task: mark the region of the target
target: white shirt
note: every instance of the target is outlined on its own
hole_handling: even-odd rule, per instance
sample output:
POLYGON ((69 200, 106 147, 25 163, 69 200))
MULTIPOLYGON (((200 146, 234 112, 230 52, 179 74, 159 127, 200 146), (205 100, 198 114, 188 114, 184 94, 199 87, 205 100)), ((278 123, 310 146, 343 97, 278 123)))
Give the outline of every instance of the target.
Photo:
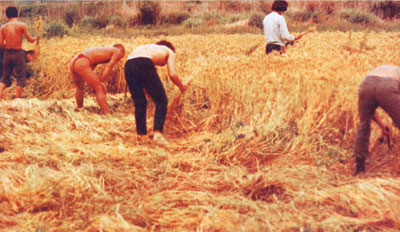
POLYGON ((264 33, 267 44, 275 44, 283 46, 285 46, 285 42, 290 41, 294 41, 295 37, 289 33, 286 23, 285 18, 281 15, 274 11, 264 17, 263 22, 264 33))
POLYGON ((386 65, 381 65, 369 73, 368 75, 374 76, 385 77, 389 77, 400 81, 400 68, 396 66, 386 65))

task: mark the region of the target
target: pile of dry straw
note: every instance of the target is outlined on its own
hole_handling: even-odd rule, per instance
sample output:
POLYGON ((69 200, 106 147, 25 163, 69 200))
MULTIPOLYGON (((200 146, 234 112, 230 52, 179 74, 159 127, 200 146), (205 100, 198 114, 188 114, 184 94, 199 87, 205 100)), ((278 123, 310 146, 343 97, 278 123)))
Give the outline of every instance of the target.
MULTIPOLYGON (((171 144, 163 147, 150 141, 139 141, 136 136, 132 102, 129 94, 123 93, 123 80, 120 87, 110 84, 118 94, 108 93, 108 102, 113 112, 108 116, 101 116, 93 95, 88 91, 85 101, 85 108, 77 110, 73 98, 73 87, 67 67, 68 62, 75 54, 92 44, 102 45, 120 42, 126 44, 128 52, 138 44, 152 41, 148 38, 134 38, 117 42, 110 38, 78 39, 71 38, 43 41, 39 76, 25 88, 25 99, 11 99, 15 89, 8 90, 5 100, 0 101, 0 231, 355 231, 400 231, 400 188, 398 146, 394 145, 389 152, 385 144, 376 143, 368 160, 365 174, 354 177, 352 147, 357 121, 357 86, 368 71, 383 63, 396 64, 400 52, 395 45, 400 42, 400 38, 389 33, 374 34, 368 42, 369 49, 350 52, 340 46, 358 46, 358 40, 365 38, 364 33, 353 33, 350 42, 347 33, 325 32, 308 37, 288 49, 287 54, 265 56, 262 47, 247 57, 246 52, 251 46, 247 41, 261 42, 263 37, 254 35, 188 35, 168 38, 177 46, 178 69, 182 77, 193 77, 192 85, 179 103, 170 109, 165 126, 165 133, 171 144), (65 51, 50 49, 54 47, 63 48, 65 43, 69 46, 65 51)), ((179 92, 167 82, 165 69, 159 70, 171 102, 179 92)), ((121 80, 123 63, 111 76, 111 80, 121 80)), ((151 102, 148 111, 148 124, 151 131, 154 106, 151 102)), ((372 144, 379 138, 379 132, 374 125, 372 144)))

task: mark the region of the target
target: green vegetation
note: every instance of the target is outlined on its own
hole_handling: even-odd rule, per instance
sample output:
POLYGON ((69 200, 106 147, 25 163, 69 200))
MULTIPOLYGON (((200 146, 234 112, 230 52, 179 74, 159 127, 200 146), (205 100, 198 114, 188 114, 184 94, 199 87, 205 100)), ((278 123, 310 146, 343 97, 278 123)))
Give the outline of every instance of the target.
POLYGON ((248 22, 249 25, 252 26, 262 29, 263 25, 262 23, 263 19, 265 16, 266 15, 260 12, 256 12, 252 14, 248 22))
MULTIPOLYGON (((178 4, 171 7, 162 2, 153 1, 123 2, 93 2, 43 3, 22 3, 18 5, 22 19, 29 25, 33 25, 34 18, 43 17, 45 29, 44 36, 62 36, 68 33, 77 36, 83 33, 98 34, 106 34, 119 37, 141 35, 153 36, 163 34, 175 35, 173 34, 196 33, 202 34, 213 33, 261 33, 263 17, 270 12, 271 2, 244 2, 230 1, 214 3, 206 3, 202 1, 190 1, 178 4)), ((371 31, 388 31, 399 30, 400 3, 391 1, 382 2, 353 2, 333 3, 323 2, 291 3, 289 9, 284 15, 288 22, 289 30, 294 33, 306 30, 311 24, 316 25, 319 31, 357 31, 367 29, 371 31)))
POLYGON ((63 37, 63 36, 68 34, 68 32, 65 25, 64 24, 57 21, 55 21, 45 25, 44 30, 44 35, 46 38, 59 37, 63 37))

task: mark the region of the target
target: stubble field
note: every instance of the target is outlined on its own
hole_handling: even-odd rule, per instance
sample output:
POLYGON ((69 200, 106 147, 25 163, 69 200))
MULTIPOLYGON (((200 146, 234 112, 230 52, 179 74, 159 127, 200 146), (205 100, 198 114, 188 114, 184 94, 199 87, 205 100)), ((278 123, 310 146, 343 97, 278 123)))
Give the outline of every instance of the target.
MULTIPOLYGON (((182 79, 192 78, 192 83, 178 104, 171 106, 165 125, 165 134, 171 145, 161 146, 150 141, 138 141, 135 131, 134 110, 130 94, 125 92, 123 69, 124 60, 119 63, 108 79, 108 102, 113 113, 105 117, 98 114, 99 110, 92 92, 88 88, 84 109, 76 109, 73 96, 74 90, 68 64, 73 57, 86 48, 121 43, 126 45, 128 55, 139 44, 156 42, 159 38, 137 37, 123 40, 104 37, 63 38, 41 41, 41 56, 34 65, 38 72, 24 90, 24 99, 12 99, 15 92, 14 86, 7 91, 5 99, 0 102, 0 231, 396 231, 400 230, 400 166, 396 141, 391 149, 377 141, 381 133, 374 124, 371 140, 372 154, 367 160, 366 173, 355 177, 352 147, 358 120, 357 111, 357 88, 362 79, 369 71, 382 64, 399 65, 400 51, 400 36, 395 33, 355 32, 317 32, 307 35, 284 54, 264 55, 263 35, 187 35, 167 37, 177 48, 177 68, 182 79), (248 51, 257 44, 262 44, 248 56, 248 51)), ((180 92, 168 81, 165 68, 158 68, 171 103, 180 92)), ((148 127, 152 128, 154 103, 148 105, 148 127)), ((399 134, 396 130, 393 137, 398 138, 399 134)), ((385 122, 391 121, 384 115, 385 122)))

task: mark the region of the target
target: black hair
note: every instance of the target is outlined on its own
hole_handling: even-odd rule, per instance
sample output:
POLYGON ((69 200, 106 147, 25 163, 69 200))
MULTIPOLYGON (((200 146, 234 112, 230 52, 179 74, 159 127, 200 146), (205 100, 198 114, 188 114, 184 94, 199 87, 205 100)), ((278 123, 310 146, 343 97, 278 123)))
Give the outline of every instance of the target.
POLYGON ((174 52, 175 52, 175 48, 172 44, 172 43, 166 40, 161 40, 159 41, 155 44, 165 46, 169 48, 174 52))
POLYGON ((26 51, 25 52, 25 59, 26 63, 31 62, 27 59, 27 55, 30 55, 34 56, 35 51, 33 50, 28 50, 26 51))
POLYGON ((6 13, 7 18, 14 18, 18 17, 18 11, 16 7, 12 6, 8 7, 7 6, 6 13))
POLYGON ((273 3, 271 8, 273 11, 284 12, 287 10, 288 5, 287 1, 283 0, 275 0, 273 3))

